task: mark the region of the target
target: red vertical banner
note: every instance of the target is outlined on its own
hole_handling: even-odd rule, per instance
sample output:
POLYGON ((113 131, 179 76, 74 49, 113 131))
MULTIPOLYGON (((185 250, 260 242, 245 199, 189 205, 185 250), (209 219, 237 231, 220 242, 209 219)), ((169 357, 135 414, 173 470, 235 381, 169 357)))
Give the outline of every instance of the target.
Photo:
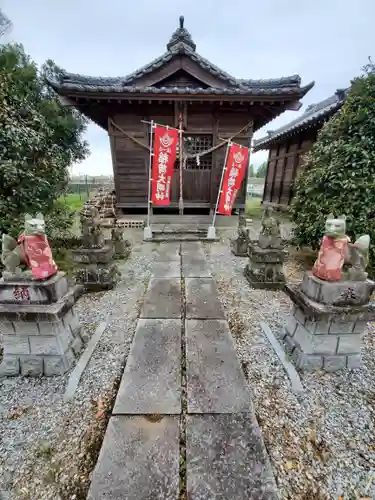
POLYGON ((154 128, 154 142, 152 168, 152 197, 151 195, 152 204, 166 206, 170 204, 170 197, 171 185, 176 157, 179 130, 173 128, 169 128, 159 125, 154 128))
POLYGON ((246 172, 249 158, 249 149, 240 145, 232 143, 229 147, 225 168, 217 213, 230 216, 232 212, 232 208, 246 172))

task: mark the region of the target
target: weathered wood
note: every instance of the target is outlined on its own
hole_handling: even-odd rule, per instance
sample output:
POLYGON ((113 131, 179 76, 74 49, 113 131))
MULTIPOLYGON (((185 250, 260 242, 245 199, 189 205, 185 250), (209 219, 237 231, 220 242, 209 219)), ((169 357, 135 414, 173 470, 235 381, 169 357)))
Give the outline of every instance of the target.
MULTIPOLYGON (((182 110, 185 129, 184 135, 211 137, 209 142, 213 147, 222 144, 219 148, 201 157, 201 164, 197 166, 195 158, 190 159, 183 172, 183 193, 184 203, 198 208, 213 207, 216 202, 219 186, 220 175, 223 167, 226 145, 225 141, 235 136, 235 142, 248 146, 252 132, 250 108, 239 104, 234 104, 230 107, 224 107, 212 102, 167 102, 162 99, 148 103, 132 101, 131 105, 125 106, 121 104, 114 110, 109 121, 108 129, 113 155, 114 174, 117 198, 117 206, 121 208, 132 207, 139 201, 141 209, 147 198, 147 190, 149 159, 149 128, 143 121, 153 121, 175 128, 178 118, 178 113, 182 110)), ((171 203, 177 203, 179 198, 179 178, 177 161, 171 188, 171 203)), ((237 196, 235 206, 243 206, 246 198, 246 182, 244 182, 237 196)), ((192 72, 167 75, 164 71, 164 78, 193 78, 192 72)))
POLYGON ((293 184, 302 163, 304 154, 311 149, 313 143, 317 132, 313 130, 307 130, 289 138, 282 143, 276 144, 270 148, 267 163, 267 171, 263 196, 263 202, 267 202, 278 205, 290 205, 293 195, 293 184))

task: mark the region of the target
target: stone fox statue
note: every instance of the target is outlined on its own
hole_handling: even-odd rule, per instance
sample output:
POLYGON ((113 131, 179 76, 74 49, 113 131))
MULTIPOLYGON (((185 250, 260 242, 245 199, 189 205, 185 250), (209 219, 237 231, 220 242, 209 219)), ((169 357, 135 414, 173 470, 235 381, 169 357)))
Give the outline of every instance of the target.
POLYGON ((312 270, 313 274, 320 279, 330 281, 338 281, 343 279, 357 281, 363 281, 367 279, 366 268, 368 264, 368 254, 370 242, 370 235, 364 235, 358 238, 354 243, 350 243, 350 239, 346 234, 346 216, 344 215, 335 218, 331 213, 326 220, 325 229, 325 234, 322 240, 317 259, 312 270), (344 265, 348 266, 348 271, 343 273, 344 265))
POLYGON ((17 240, 6 234, 2 234, 2 252, 1 259, 5 269, 3 276, 5 279, 14 277, 28 277, 39 280, 48 278, 56 273, 58 269, 56 264, 53 259, 51 249, 47 238, 45 234, 45 223, 43 215, 39 213, 35 218, 28 214, 25 215, 25 228, 17 240), (19 265, 25 265, 29 271, 23 272, 19 265))

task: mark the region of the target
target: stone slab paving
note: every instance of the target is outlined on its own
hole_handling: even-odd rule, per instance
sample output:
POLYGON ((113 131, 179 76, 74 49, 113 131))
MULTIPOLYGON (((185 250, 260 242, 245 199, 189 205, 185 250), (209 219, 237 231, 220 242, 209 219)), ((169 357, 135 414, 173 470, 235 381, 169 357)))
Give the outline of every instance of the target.
POLYGON ((169 279, 161 278, 156 278, 150 280, 147 292, 146 292, 140 316, 141 318, 158 319, 168 318, 172 319, 181 317, 181 284, 179 278, 173 278, 169 279))
POLYGON ((198 255, 182 254, 182 277, 212 277, 211 273, 208 266, 205 256, 200 256, 198 252, 198 255))
POLYGON ((178 500, 179 494, 179 417, 162 417, 160 421, 154 422, 142 417, 112 416, 109 422, 96 466, 94 470, 91 485, 87 500, 178 500))
POLYGON ((227 321, 223 320, 186 320, 186 361, 188 413, 224 413, 249 412, 251 408, 251 401, 245 378, 237 357, 234 344, 227 321))
POLYGON ((113 414, 181 414, 181 320, 166 319, 162 320, 148 319, 140 319, 138 323, 130 353, 126 365, 115 404, 113 414))
POLYGON ((169 243, 160 243, 157 247, 157 251, 155 259, 156 262, 161 262, 166 261, 164 262, 175 261, 180 262, 180 253, 181 243, 171 242, 169 243))
POLYGON ((186 446, 186 454, 187 499, 192 500, 234 499, 239 500, 275 500, 279 499, 258 424, 252 414, 229 414, 225 415, 187 415, 186 446))
POLYGON ((215 281, 211 278, 185 278, 186 302, 186 319, 224 319, 224 314, 219 300, 215 281))
POLYGON ((186 255, 192 257, 206 258, 205 257, 205 253, 204 255, 203 247, 201 242, 184 242, 182 243, 181 244, 181 255, 186 255))
POLYGON ((171 260, 169 261, 156 261, 153 263, 152 272, 151 278, 179 278, 181 275, 181 268, 179 260, 171 260))
POLYGON ((187 413, 186 418, 186 471, 188 500, 236 499, 241 500, 274 500, 278 498, 259 427, 255 418, 244 375, 237 357, 233 340, 219 300, 215 280, 209 277, 208 268, 201 243, 162 243, 158 248, 153 267, 154 273, 145 295, 140 317, 116 401, 93 476, 87 500, 178 500, 180 484, 179 470, 180 460, 181 366, 181 270, 185 279, 186 313, 185 331, 186 335, 187 413))

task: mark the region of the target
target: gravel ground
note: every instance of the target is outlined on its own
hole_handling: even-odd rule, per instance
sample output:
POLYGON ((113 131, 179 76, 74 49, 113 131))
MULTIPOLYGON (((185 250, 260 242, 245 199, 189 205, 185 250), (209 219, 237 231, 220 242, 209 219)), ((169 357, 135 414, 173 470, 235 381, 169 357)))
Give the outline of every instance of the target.
MULTIPOLYGON (((375 326, 369 325, 363 353, 365 368, 360 371, 335 374, 314 373, 301 375, 306 394, 299 400, 291 391, 290 384, 281 364, 260 328, 259 321, 265 320, 277 335, 291 306, 289 298, 281 292, 251 290, 242 274, 247 259, 235 257, 229 252, 228 233, 223 232, 223 242, 205 246, 208 261, 218 284, 219 294, 237 344, 238 354, 244 369, 280 491, 282 500, 375 499, 375 446, 374 442, 375 420, 375 326)), ((134 247, 130 259, 122 265, 123 279, 114 290, 106 293, 84 296, 77 304, 86 339, 90 337, 99 321, 108 320, 108 325, 83 376, 73 401, 65 404, 62 399, 69 375, 52 379, 7 379, 0 381, 0 500, 84 500, 86 488, 106 423, 106 413, 112 402, 130 347, 143 294, 150 275, 151 260, 157 246, 140 244, 141 232, 133 231, 125 236, 133 240, 134 247)), ((299 281, 302 269, 288 262, 285 273, 290 281, 299 281)))
POLYGON ((73 400, 65 404, 63 398, 69 375, 53 378, 24 379, 18 378, 0 380, 0 500, 82 500, 86 498, 85 493, 90 471, 100 446, 106 424, 106 413, 111 406, 130 347, 142 298, 150 275, 150 264, 155 245, 141 245, 142 231, 134 231, 124 236, 133 240, 134 245, 130 260, 121 263, 122 280, 113 291, 83 296, 76 305, 87 342, 100 321, 107 321, 108 325, 85 371, 73 400))
MULTIPOLYGON (((350 372, 346 370, 337 374, 313 373, 300 375, 305 391, 303 398, 298 398, 292 393, 290 383, 279 360, 259 326, 261 320, 266 321, 277 336, 291 307, 291 300, 282 292, 252 290, 243 276, 243 272, 247 259, 233 256, 229 250, 228 233, 219 244, 205 245, 207 259, 218 284, 220 299, 226 312, 237 347, 237 352, 246 375, 252 395, 258 419, 269 454, 282 499, 305 500, 330 500, 375 499, 375 324, 370 324, 365 339, 363 352, 364 370, 350 372)), ((289 281, 298 281, 303 273, 299 267, 287 262, 286 273, 289 281)))

